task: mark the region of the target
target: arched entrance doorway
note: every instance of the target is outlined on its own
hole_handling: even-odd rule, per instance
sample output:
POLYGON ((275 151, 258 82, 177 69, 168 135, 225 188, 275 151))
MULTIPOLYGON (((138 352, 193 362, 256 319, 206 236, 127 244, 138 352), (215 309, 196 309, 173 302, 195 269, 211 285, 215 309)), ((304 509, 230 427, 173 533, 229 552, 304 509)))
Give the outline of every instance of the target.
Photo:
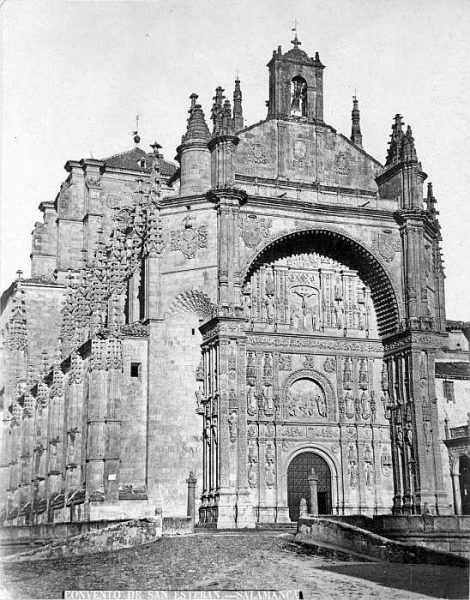
POLYGON ((470 459, 468 456, 462 455, 459 460, 460 486, 462 513, 464 515, 470 515, 470 459))
POLYGON ((308 478, 311 473, 313 468, 318 479, 317 488, 318 514, 330 514, 332 501, 331 478, 331 472, 329 466, 323 458, 314 452, 310 451, 305 451, 295 457, 289 465, 287 473, 287 483, 289 515, 291 521, 297 521, 299 516, 299 505, 302 498, 307 499, 308 510, 310 510, 310 494, 308 478))

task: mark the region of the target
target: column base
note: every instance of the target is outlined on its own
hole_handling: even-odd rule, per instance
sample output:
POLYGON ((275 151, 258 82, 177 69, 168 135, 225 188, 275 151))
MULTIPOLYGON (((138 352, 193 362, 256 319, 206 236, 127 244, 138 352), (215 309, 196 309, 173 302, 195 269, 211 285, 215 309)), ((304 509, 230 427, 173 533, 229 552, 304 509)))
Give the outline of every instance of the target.
POLYGON ((260 505, 258 510, 259 518, 259 523, 274 523, 276 520, 276 509, 274 506, 260 505))
POLYGON ((256 521, 253 507, 249 500, 249 495, 248 491, 238 491, 237 512, 236 528, 255 528, 256 524, 256 521))
POLYGON ((279 523, 291 523, 291 520, 289 516, 289 508, 285 506, 278 506, 277 509, 277 515, 276 522, 279 523))
POLYGON ((221 491, 216 494, 217 512, 217 529, 234 529, 236 526, 236 496, 234 493, 221 491))

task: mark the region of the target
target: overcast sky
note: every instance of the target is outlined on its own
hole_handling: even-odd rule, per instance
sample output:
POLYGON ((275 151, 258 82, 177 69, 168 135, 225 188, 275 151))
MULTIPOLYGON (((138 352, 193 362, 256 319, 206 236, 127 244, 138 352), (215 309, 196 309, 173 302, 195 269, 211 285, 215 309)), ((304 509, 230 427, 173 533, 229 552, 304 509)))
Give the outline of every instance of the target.
POLYGON ((8 0, 2 5, 3 44, 2 163, 1 182, 2 204, 2 289, 9 285, 18 268, 29 274, 30 233, 40 214, 36 207, 43 200, 53 200, 66 173, 63 169, 66 160, 88 157, 102 158, 131 148, 136 113, 139 109, 143 148, 157 138, 166 157, 172 160, 185 127, 190 93, 197 92, 208 118, 215 87, 222 84, 231 99, 235 74, 238 69, 242 84, 244 115, 248 125, 265 118, 268 83, 267 63, 278 44, 288 51, 295 18, 302 47, 309 55, 319 51, 325 70, 325 121, 349 136, 351 99, 355 88, 359 97, 365 149, 382 162, 385 156, 393 117, 398 111, 412 127, 419 157, 434 186, 442 227, 446 269, 447 317, 469 320, 470 197, 469 74, 470 0, 202 0, 126 1, 8 0))

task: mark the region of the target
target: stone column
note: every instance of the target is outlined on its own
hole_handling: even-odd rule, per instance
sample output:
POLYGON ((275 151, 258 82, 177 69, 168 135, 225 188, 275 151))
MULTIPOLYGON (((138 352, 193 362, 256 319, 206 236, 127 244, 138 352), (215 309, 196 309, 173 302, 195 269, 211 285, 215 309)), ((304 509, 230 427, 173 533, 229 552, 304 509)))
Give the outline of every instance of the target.
POLYGON ((107 404, 107 373, 105 369, 106 363, 106 340, 93 338, 90 361, 89 384, 88 411, 86 416, 87 424, 86 469, 86 490, 88 499, 91 503, 104 501, 104 466, 106 431, 105 419, 107 404))
POLYGON ((452 472, 452 482, 454 501, 454 507, 456 515, 462 515, 462 503, 461 499, 460 480, 460 474, 457 472, 452 472))
POLYGON ((310 514, 314 515, 318 515, 318 477, 313 467, 311 473, 308 477, 309 490, 309 494, 310 514))
POLYGON ((238 438, 238 484, 237 493, 238 497, 237 502, 237 527, 249 527, 254 526, 254 517, 253 508, 249 500, 247 461, 247 422, 246 383, 246 341, 244 337, 237 340, 237 359, 238 357, 237 369, 238 426, 237 430, 238 438))
POLYGON ((197 479, 194 475, 193 471, 191 471, 188 478, 186 481, 188 486, 187 497, 187 516, 191 516, 192 528, 194 528, 195 520, 195 488, 197 483, 197 479))

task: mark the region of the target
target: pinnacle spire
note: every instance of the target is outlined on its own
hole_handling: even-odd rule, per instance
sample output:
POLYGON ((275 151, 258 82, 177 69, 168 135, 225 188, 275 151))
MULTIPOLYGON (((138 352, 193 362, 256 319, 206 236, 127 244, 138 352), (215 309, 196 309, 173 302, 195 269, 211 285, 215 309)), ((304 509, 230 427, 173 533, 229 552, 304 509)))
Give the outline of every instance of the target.
POLYGON ((237 73, 235 81, 235 87, 233 95, 233 120, 234 130, 238 131, 243 128, 244 123, 243 121, 242 98, 242 94, 240 84, 240 80, 237 73))
POLYGON ((362 135, 360 125, 360 112, 358 106, 358 101, 356 95, 354 95, 353 98, 352 121, 351 141, 358 146, 362 148, 362 135))
POLYGON ((396 114, 392 125, 392 129, 386 161, 386 167, 401 161, 417 161, 417 155, 411 127, 407 126, 406 132, 403 131, 403 127, 404 123, 401 114, 396 114))
POLYGON ((182 139, 182 143, 186 143, 196 141, 200 141, 207 142, 210 138, 210 134, 201 105, 197 103, 198 95, 194 93, 190 95, 191 105, 189 111, 189 117, 187 123, 187 130, 182 139))
POLYGON ((434 217, 438 215, 440 211, 437 211, 435 206, 437 202, 436 198, 434 197, 433 190, 433 186, 432 182, 428 182, 427 187, 427 191, 426 204, 428 212, 434 217))

